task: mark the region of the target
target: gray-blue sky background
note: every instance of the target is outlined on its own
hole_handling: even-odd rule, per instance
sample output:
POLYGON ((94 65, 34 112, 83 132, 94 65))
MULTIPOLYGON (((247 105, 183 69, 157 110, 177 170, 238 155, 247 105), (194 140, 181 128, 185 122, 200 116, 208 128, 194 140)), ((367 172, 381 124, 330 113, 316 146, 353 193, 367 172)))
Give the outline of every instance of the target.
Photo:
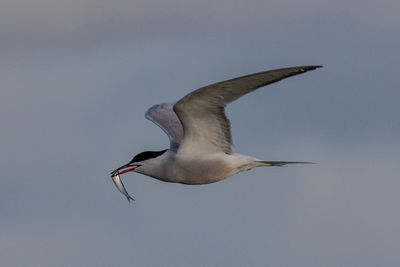
POLYGON ((400 170, 400 93, 398 79, 400 56, 399 16, 400 2, 396 0, 374 1, 174 1, 44 1, 21 1, 3 0, 0 4, 0 146, 0 165, 2 174, 0 182, 0 262, 2 266, 373 266, 400 266, 399 174, 400 170), (164 149, 169 141, 161 130, 143 117, 145 110, 155 103, 177 100, 190 91, 210 83, 269 69, 306 64, 323 64, 324 68, 268 86, 240 99, 226 109, 232 123, 236 151, 268 160, 315 160, 318 165, 281 168, 259 168, 211 185, 191 186, 163 183, 138 174, 123 177, 128 190, 138 200, 129 205, 113 185, 107 174, 140 151, 164 149))

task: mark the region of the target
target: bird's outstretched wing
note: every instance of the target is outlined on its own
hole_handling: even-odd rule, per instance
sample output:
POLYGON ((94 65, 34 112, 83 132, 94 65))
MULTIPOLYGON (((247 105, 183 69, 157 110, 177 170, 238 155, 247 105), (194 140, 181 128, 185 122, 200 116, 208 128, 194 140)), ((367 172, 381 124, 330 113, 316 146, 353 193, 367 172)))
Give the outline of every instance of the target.
POLYGON ((177 102, 173 108, 182 123, 184 135, 179 147, 178 153, 202 153, 223 152, 227 154, 232 154, 232 145, 230 128, 230 124, 225 114, 224 109, 227 104, 256 89, 278 81, 282 79, 316 69, 322 66, 300 66, 267 71, 253 74, 217 83, 198 89, 187 95, 177 102))
POLYGON ((145 117, 149 120, 159 126, 168 136, 170 140, 170 150, 177 151, 180 143, 183 137, 183 130, 182 125, 179 119, 173 109, 174 103, 160 103, 162 104, 157 104, 151 107, 145 112, 145 117))

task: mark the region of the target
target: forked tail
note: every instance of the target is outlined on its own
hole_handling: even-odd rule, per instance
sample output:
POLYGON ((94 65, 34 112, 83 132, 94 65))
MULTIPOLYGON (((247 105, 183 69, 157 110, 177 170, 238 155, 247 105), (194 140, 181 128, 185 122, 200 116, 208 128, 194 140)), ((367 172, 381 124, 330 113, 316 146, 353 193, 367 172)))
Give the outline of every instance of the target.
POLYGON ((283 161, 257 161, 259 167, 260 166, 278 166, 280 167, 291 164, 316 164, 313 162, 301 162, 283 161))

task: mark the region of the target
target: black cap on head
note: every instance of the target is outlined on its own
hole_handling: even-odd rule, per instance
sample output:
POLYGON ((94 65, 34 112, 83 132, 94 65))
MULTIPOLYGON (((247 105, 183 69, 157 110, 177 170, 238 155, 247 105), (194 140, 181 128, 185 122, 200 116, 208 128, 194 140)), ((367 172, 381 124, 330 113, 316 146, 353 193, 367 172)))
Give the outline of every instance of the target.
POLYGON ((148 159, 155 158, 161 155, 167 151, 167 148, 166 150, 158 151, 145 151, 138 154, 134 156, 134 158, 128 163, 131 163, 140 162, 148 159))

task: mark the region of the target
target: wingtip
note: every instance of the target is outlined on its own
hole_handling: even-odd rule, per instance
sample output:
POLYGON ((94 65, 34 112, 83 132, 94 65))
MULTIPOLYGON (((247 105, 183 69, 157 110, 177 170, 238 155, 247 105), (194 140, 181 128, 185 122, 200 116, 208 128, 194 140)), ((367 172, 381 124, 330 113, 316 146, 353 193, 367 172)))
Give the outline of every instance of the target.
POLYGON ((304 66, 302 69, 304 72, 317 69, 317 68, 321 68, 324 66, 322 65, 311 65, 309 66, 304 66))

